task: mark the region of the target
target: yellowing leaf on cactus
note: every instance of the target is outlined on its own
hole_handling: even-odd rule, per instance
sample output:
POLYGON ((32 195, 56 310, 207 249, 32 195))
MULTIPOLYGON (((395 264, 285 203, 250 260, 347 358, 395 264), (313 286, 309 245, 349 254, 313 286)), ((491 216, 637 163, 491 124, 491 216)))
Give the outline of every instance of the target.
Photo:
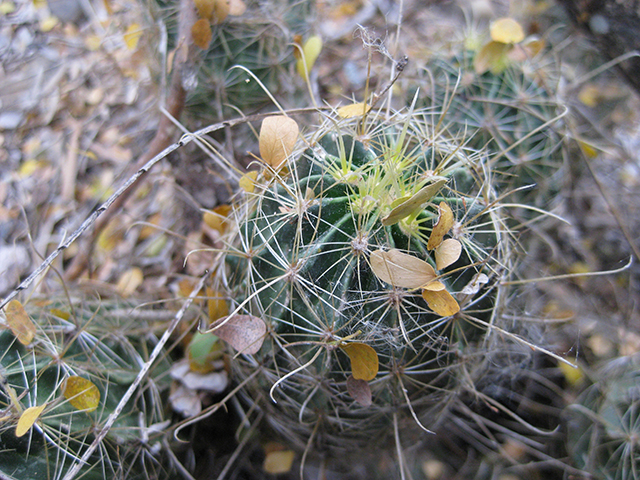
POLYGON ((349 118, 362 116, 370 111, 371 106, 367 104, 360 102, 362 103, 356 103, 337 108, 338 115, 342 118, 349 118))
POLYGON ((392 225, 421 209, 424 204, 431 200, 441 189, 447 182, 447 179, 440 179, 423 187, 413 195, 407 199, 403 199, 401 203, 393 208, 389 214, 381 220, 382 224, 386 226, 392 225))
POLYGON ((143 281, 143 274, 142 270, 138 267, 132 267, 123 273, 120 277, 116 286, 116 290, 118 294, 125 298, 133 294, 143 281))
POLYGON ((124 40, 126 45, 129 50, 135 50, 138 44, 140 38, 142 34, 142 29, 140 25, 136 23, 132 23, 127 29, 124 35, 124 40))
POLYGON ((250 171, 243 175, 242 176, 239 181, 239 187, 243 190, 248 193, 252 193, 254 191, 257 180, 258 172, 256 171, 250 171))
POLYGON ((299 131, 298 124, 291 118, 282 115, 268 116, 263 120, 260 131, 259 140, 259 146, 260 154, 264 162, 277 171, 281 169, 287 158, 292 152, 298 137, 299 131))
POLYGON ((209 20, 206 20, 201 18, 195 22, 191 29, 191 33, 194 44, 203 50, 207 49, 211 41, 212 37, 212 33, 210 24, 209 20))
POLYGON ((24 345, 30 344, 34 337, 36 332, 36 327, 22 305, 18 300, 11 300, 5 307, 6 321, 9 328, 20 343, 24 345))
POLYGON ((273 475, 288 473, 291 469, 295 458, 295 453, 291 450, 275 450, 267 453, 264 460, 263 468, 266 473, 273 475))
POLYGON ((453 213, 449 205, 445 202, 441 202, 439 205, 438 210, 439 215, 436 223, 433 227, 427 246, 427 250, 432 250, 440 245, 443 241, 443 237, 447 234, 454 224, 454 218, 453 213))
POLYGON ((302 53, 296 62, 296 68, 299 75, 306 81, 310 72, 318 57, 322 49, 322 39, 318 36, 312 36, 306 40, 302 46, 302 53))
POLYGON ((434 291, 440 291, 445 290, 446 287, 442 282, 438 281, 432 281, 432 282, 425 286, 424 288, 425 290, 434 291))
POLYGON ((372 395, 370 387, 368 382, 364 380, 359 380, 354 378, 351 374, 347 379, 346 384, 347 390, 350 396, 359 404, 364 407, 371 406, 372 402, 372 395))
POLYGON ((482 48, 476 55, 474 59, 474 69, 476 73, 480 75, 490 70, 494 74, 498 74, 504 71, 508 64, 507 53, 512 49, 512 45, 500 42, 492 41, 482 47, 482 48))
POLYGON ((435 312, 435 313, 444 317, 451 316, 459 312, 460 308, 457 302, 449 292, 445 290, 436 290, 438 291, 423 289, 422 294, 423 298, 427 301, 429 308, 435 312))
POLYGON ((203 215, 203 220, 206 225, 222 234, 224 234, 228 227, 228 216, 232 209, 231 205, 224 204, 217 206, 211 211, 206 211, 203 215))
POLYGON ((15 437, 22 437, 26 433, 27 433, 40 416, 47 404, 42 404, 44 405, 30 407, 24 410, 21 415, 17 423, 15 431, 15 437))
POLYGON ((207 287, 206 290, 209 318, 211 322, 215 321, 219 319, 228 315, 228 306, 224 296, 223 292, 207 287))
POLYGON ((525 39, 525 34, 521 25, 515 20, 511 18, 501 18, 491 23, 490 29, 490 36, 493 41, 508 44, 519 43, 525 39))
POLYGON ((73 407, 79 410, 87 412, 92 412, 96 410, 99 404, 101 396, 99 389, 90 380, 77 376, 70 376, 65 381, 63 385, 63 395, 73 407))
POLYGON ((370 258, 370 265, 375 275, 382 281, 390 284, 396 287, 409 288, 420 288, 432 282, 437 276, 433 267, 426 262, 412 255, 406 254, 396 249, 391 249, 387 251, 377 250, 371 253, 370 258))
POLYGON ((227 316, 218 320, 211 325, 207 333, 213 333, 229 344, 240 353, 245 354, 254 354, 259 351, 266 336, 266 323, 261 319, 251 315, 237 315, 227 316))
POLYGON ((340 347, 349 357, 351 364, 353 379, 360 380, 369 381, 374 379, 378 373, 379 365, 378 357, 376 351, 370 346, 363 343, 354 342, 340 344, 340 347))
POLYGON ((441 270, 455 263, 460 257, 462 250, 462 245, 457 239, 448 238, 443 241, 435 250, 436 269, 441 270))

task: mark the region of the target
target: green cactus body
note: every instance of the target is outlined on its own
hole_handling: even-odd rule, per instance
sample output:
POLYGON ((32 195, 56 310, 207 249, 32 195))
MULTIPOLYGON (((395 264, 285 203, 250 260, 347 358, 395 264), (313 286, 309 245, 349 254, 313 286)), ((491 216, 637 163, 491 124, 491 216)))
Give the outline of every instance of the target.
POLYGON ((491 204, 494 198, 478 156, 427 132, 430 120, 415 114, 388 122, 379 121, 367 135, 357 135, 356 119, 341 120, 332 129, 325 124, 307 149, 294 155, 284 172, 259 184, 238 209, 238 237, 227 257, 226 282, 237 312, 258 316, 267 323, 270 334, 257 354, 238 357, 234 364, 239 381, 259 369, 261 374, 243 390, 248 399, 263 398, 268 421, 285 439, 303 450, 312 437, 317 447, 337 453, 378 442, 388 443, 393 418, 397 426, 413 416, 428 428, 434 426, 447 403, 446 399, 462 387, 466 362, 482 352, 475 347, 489 341, 487 325, 494 321, 501 290, 496 286, 506 267, 509 240, 503 227, 500 209, 491 204), (375 251, 398 251, 434 265, 434 251, 426 248, 442 202, 450 206, 456 221, 448 234, 463 244, 461 258, 440 272, 438 279, 460 304, 460 313, 444 317, 433 312, 417 288, 404 288, 384 282, 372 269, 370 258, 375 251), (368 384, 372 395, 371 406, 354 401, 348 390, 353 364, 344 347, 352 342, 363 343, 376 351, 380 370, 368 384), (428 198, 391 225, 388 216, 399 205, 436 184, 428 198), (470 286, 480 279, 477 290, 470 286))
MULTIPOLYGON (((148 321, 128 320, 125 313, 132 308, 117 308, 103 304, 74 303, 71 308, 58 302, 39 302, 32 301, 28 307, 37 329, 35 339, 27 346, 21 345, 9 330, 0 331, 0 361, 3 387, 0 391, 0 405, 4 418, 1 437, 0 472, 8 478, 33 479, 62 478, 94 440, 107 418, 114 410, 133 381, 153 346, 152 326, 148 321), (63 396, 65 381, 71 377, 79 377, 91 381, 100 393, 100 401, 95 411, 81 411, 63 396), (15 437, 16 427, 22 409, 47 405, 36 422, 22 437, 15 437), (12 400, 13 392, 19 403, 12 400)), ((154 368, 150 377, 141 383, 138 391, 127 404, 87 465, 82 468, 78 478, 166 478, 167 463, 163 464, 160 458, 162 428, 156 428, 166 420, 163 395, 167 394, 170 380, 166 373, 169 362, 165 359, 154 368)))

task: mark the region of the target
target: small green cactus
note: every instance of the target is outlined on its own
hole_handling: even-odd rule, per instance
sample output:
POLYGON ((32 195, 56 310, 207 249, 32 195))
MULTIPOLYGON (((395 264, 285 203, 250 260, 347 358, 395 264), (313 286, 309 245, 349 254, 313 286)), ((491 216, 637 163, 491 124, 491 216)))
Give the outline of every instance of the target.
MULTIPOLYGON (((235 205, 236 228, 217 279, 227 289, 233 313, 220 324, 239 317, 260 318, 266 324, 266 339, 231 362, 237 381, 246 381, 242 395, 265 411, 265 420, 284 440, 300 450, 315 450, 345 461, 346 453, 393 446, 394 428, 404 435, 419 425, 425 430, 435 428, 445 415, 449 401, 463 391, 473 390, 473 378, 481 373, 497 340, 504 292, 501 282, 511 269, 510 235, 482 154, 446 139, 431 129, 436 124, 427 112, 398 112, 387 118, 381 112, 352 118, 328 116, 282 164, 263 159, 268 164, 235 205)), ((340 114, 351 117, 353 108, 340 114)))
MULTIPOLYGON (((2 412, 0 470, 3 478, 36 479, 62 478, 79 459, 101 429, 106 419, 114 410, 133 381, 154 345, 155 337, 153 324, 149 320, 129 318, 134 307, 114 305, 110 302, 75 302, 69 303, 32 300, 27 306, 36 336, 19 341, 11 330, 0 331, 0 370, 2 385, 0 392, 0 408, 2 412), (29 411, 37 414, 28 422, 29 411)), ((161 460, 164 445, 162 437, 167 426, 165 407, 170 378, 167 374, 168 360, 164 355, 151 374, 140 385, 136 395, 127 403, 113 426, 77 478, 166 478, 169 463, 161 460)))
POLYGON ((577 467, 603 480, 640 480, 640 356, 634 355, 613 360, 598 372, 596 381, 579 397, 577 401, 566 409, 568 431, 567 446, 571 457, 577 467))

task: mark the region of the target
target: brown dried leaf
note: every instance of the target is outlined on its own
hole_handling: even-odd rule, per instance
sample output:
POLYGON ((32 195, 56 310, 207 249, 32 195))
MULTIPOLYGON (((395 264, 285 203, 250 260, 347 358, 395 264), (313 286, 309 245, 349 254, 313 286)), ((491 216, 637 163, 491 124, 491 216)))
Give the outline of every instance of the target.
POLYGON ((454 218, 452 210, 446 202, 440 202, 438 209, 439 216, 436 223, 433 227, 427 246, 428 250, 432 250, 440 245, 443 241, 443 237, 447 234, 454 224, 454 218))
POLYGON ((299 128, 294 119, 281 115, 266 117, 262 123, 259 138, 259 146, 260 154, 264 162, 271 166, 276 171, 280 170, 287 158, 292 152, 298 137, 299 132, 299 128))
POLYGON ((99 404, 101 395, 99 389, 90 380, 77 376, 69 376, 66 380, 63 386, 63 395, 75 409, 91 412, 96 410, 99 404))
POLYGON ((207 49, 212 39, 212 32, 209 20, 203 19, 201 18, 195 22, 191 29, 191 33, 194 44, 203 50, 207 49))
POLYGON ((348 392, 353 399, 359 404, 364 407, 371 406, 372 402, 372 395, 370 387, 368 382, 364 380, 359 380, 350 375, 347 379, 346 384, 348 392))
POLYGON ((18 300, 11 300, 5 307, 5 312, 7 324, 9 328, 20 343, 27 346, 34 338, 36 331, 36 327, 22 305, 18 300))
POLYGON ((457 302, 449 292, 445 290, 436 291, 424 289, 422 293, 423 298, 427 301, 429 308, 435 312, 435 313, 444 317, 451 316, 459 312, 460 308, 457 302))
POLYGON ((436 269, 441 270, 455 263, 460 257, 462 250, 462 245, 458 240, 449 238, 443 241, 435 250, 436 269))
POLYGON ((351 342, 349 343, 341 344, 340 347, 349 357, 351 362, 352 372, 353 377, 357 380, 369 381, 374 379, 378 372, 379 364, 377 353, 371 346, 357 342, 351 342))
POLYGON ((377 250, 371 253, 370 258, 371 267, 375 275, 382 281, 397 287, 408 288, 417 288, 422 287, 432 282, 437 276, 435 271, 431 265, 424 261, 414 256, 402 252, 396 249, 392 249, 388 251, 377 250))
POLYGON ((259 351, 266 336, 266 323, 261 319, 251 315, 237 315, 224 317, 213 323, 208 331, 213 333, 229 344, 240 353, 247 354, 254 354, 259 351))
POLYGON ((404 201, 393 209, 386 217, 381 220, 382 224, 386 226, 392 225, 398 222, 404 218, 412 214, 418 210, 434 196, 435 196, 446 183, 447 179, 440 179, 433 183, 427 185, 422 188, 416 193, 408 199, 404 201))
POLYGON ((204 19, 210 21, 212 20, 216 0, 194 0, 195 5, 200 19, 204 19))
POLYGON ((15 431, 15 437, 21 437, 29 431, 29 430, 40 416, 42 412, 45 408, 47 404, 42 404, 44 405, 30 407, 23 411, 17 423, 15 431))

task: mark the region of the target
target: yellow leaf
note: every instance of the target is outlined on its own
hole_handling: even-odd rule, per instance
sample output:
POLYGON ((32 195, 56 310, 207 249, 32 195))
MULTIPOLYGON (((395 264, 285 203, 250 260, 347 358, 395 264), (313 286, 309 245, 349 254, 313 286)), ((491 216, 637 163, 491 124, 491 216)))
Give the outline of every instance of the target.
POLYGON ((213 24, 219 24, 223 22, 230 13, 231 9, 230 0, 214 0, 214 4, 213 13, 211 20, 213 24))
POLYGON ((459 312, 460 308, 457 302, 449 292, 445 290, 438 290, 438 291, 423 289, 422 294, 423 298, 427 301, 429 308, 435 312, 435 313, 444 317, 451 316, 459 312))
POLYGON ((36 327, 22 305, 18 300, 11 300, 5 307, 5 312, 7 324, 9 328, 20 343, 24 345, 30 344, 34 337, 36 332, 36 327))
POLYGON ((212 33, 209 21, 204 19, 198 19, 194 24, 191 29, 191 33, 194 44, 203 50, 207 49, 212 38, 212 33))
POLYGON ((396 249, 392 249, 388 251, 377 250, 371 253, 370 258, 371 267, 375 275, 382 281, 397 287, 408 288, 418 288, 426 285, 432 282, 436 277, 435 271, 431 265, 424 261, 414 256, 402 252, 396 249))
POLYGON ((264 472, 274 475, 288 473, 291 469, 296 454, 291 450, 278 450, 267 453, 263 465, 264 472))
POLYGON ((123 273, 120 277, 116 286, 116 290, 118 294, 125 298, 133 294, 143 281, 143 274, 142 270, 138 267, 132 267, 123 273))
POLYGON ((482 47, 482 48, 476 55, 474 59, 474 70, 479 75, 489 71, 495 74, 498 74, 505 70, 507 63, 507 54, 513 45, 492 41, 482 47))
POLYGON ((91 51, 97 51, 100 47, 102 43, 102 37, 98 35, 90 35, 85 38, 84 42, 86 47, 91 51))
POLYGON ((322 49, 322 39, 318 36, 312 36, 306 40, 302 47, 302 54, 296 63, 296 68, 299 75, 306 81, 310 72, 318 57, 322 49))
POLYGON ((414 213, 435 196, 446 183, 447 179, 440 179, 435 182, 422 187, 419 191, 394 208, 392 210, 388 215, 381 220, 382 224, 386 226, 392 225, 398 222, 404 218, 414 213))
POLYGON ((295 120, 285 116, 279 115, 266 117, 263 121, 260 129, 259 142, 259 146, 260 154, 264 162, 277 171, 281 168, 292 151, 298 138, 299 128, 295 120))
POLYGON ((90 380, 77 376, 69 376, 63 384, 63 395, 69 402, 76 409, 88 412, 92 412, 96 410, 99 404, 101 396, 98 388, 90 380))
POLYGON ((356 103, 344 106, 337 109, 338 115, 342 118, 349 118, 362 116, 370 110, 371 106, 367 104, 360 102, 362 103, 356 103))
POLYGON ((15 437, 22 437, 26 433, 27 433, 40 416, 42 412, 45 408, 46 404, 40 406, 28 407, 21 415, 17 423, 15 431, 15 437))
POLYGON ((126 45, 129 50, 135 50, 138 44, 140 38, 142 34, 142 27, 136 23, 132 23, 127 29, 124 35, 124 40, 126 45))
POLYGON ((252 193, 254 191, 258 173, 257 171, 250 171, 243 175, 242 176, 239 181, 239 185, 241 189, 248 193, 252 193))
POLYGON ((49 16, 40 21, 40 30, 45 33, 51 31, 59 22, 58 18, 54 16, 49 16))
POLYGON ((443 237, 447 234, 454 224, 454 218, 452 210, 446 202, 442 202, 439 204, 438 211, 439 215, 436 223, 433 227, 427 246, 427 250, 432 250, 440 245, 443 241, 443 237))
POLYGON ((216 207, 211 211, 206 211, 203 215, 203 220, 207 226, 217 231, 222 234, 224 234, 228 227, 228 216, 232 209, 231 205, 225 204, 216 207))
POLYGON ((424 288, 425 290, 434 291, 440 291, 445 290, 446 287, 442 282, 438 281, 432 281, 432 282, 425 286, 424 288))
POLYGON ((239 352, 245 354, 254 354, 259 351, 264 341, 266 334, 266 323, 261 319, 251 315, 238 315, 234 315, 221 318, 212 324, 207 333, 213 333, 226 342, 239 352))
POLYGON ((584 373, 580 367, 574 367, 563 362, 558 362, 558 366, 560 370, 564 376, 569 385, 574 386, 578 385, 582 383, 584 379, 584 373))
POLYGON ((6 15, 12 13, 16 10, 15 4, 13 2, 9 1, 3 1, 0 5, 0 14, 2 15, 6 15))
POLYGON ((228 315, 228 306, 223 292, 207 287, 206 292, 208 307, 209 318, 211 322, 213 322, 219 319, 228 315))
POLYGON ((349 343, 341 344, 340 347, 349 357, 351 364, 353 379, 360 380, 369 381, 374 379, 378 373, 379 365, 378 357, 376 352, 371 346, 357 342, 351 342, 349 343))
POLYGON ((214 11, 214 7, 216 0, 194 0, 195 5, 198 13, 198 18, 206 20, 211 21, 213 16, 214 11))
POLYGON ((490 27, 490 36, 493 41, 508 44, 518 43, 524 40, 525 34, 521 25, 515 20, 511 18, 500 18, 492 23, 490 27))
POLYGON ((436 269, 441 270, 455 263, 460 257, 462 250, 462 245, 458 240, 449 238, 443 241, 435 250, 436 269))

